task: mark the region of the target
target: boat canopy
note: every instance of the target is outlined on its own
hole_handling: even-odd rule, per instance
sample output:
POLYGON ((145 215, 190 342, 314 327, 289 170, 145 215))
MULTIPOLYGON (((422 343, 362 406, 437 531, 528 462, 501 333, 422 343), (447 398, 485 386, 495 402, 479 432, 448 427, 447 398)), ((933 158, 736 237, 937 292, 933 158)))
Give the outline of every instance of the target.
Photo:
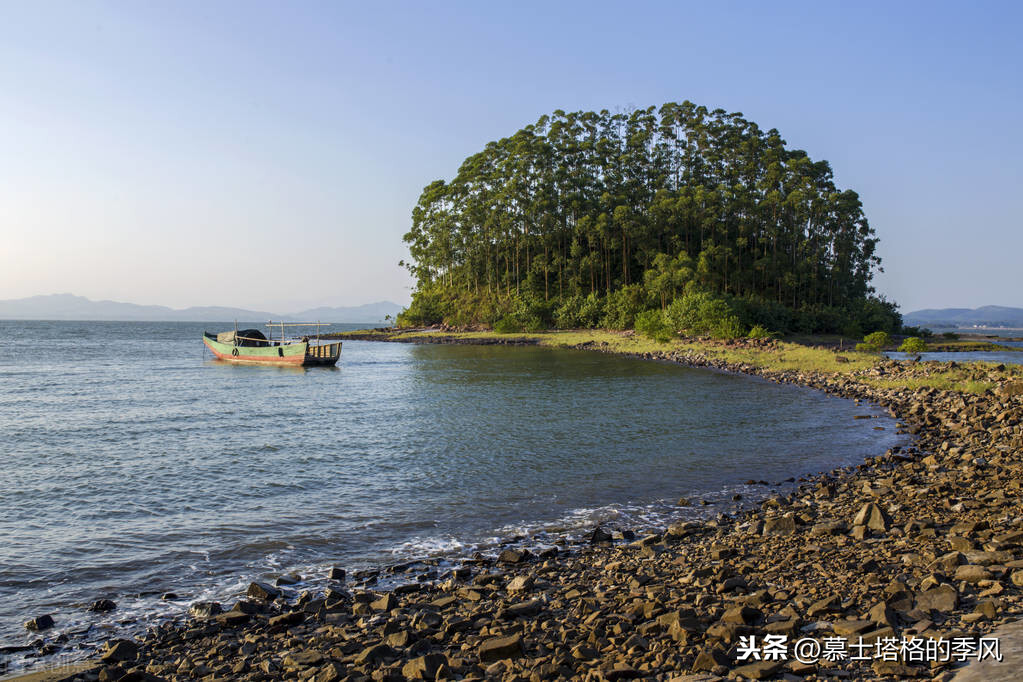
POLYGON ((265 336, 259 329, 247 329, 241 330, 218 333, 216 338, 218 342, 231 344, 244 347, 265 347, 269 345, 265 336))

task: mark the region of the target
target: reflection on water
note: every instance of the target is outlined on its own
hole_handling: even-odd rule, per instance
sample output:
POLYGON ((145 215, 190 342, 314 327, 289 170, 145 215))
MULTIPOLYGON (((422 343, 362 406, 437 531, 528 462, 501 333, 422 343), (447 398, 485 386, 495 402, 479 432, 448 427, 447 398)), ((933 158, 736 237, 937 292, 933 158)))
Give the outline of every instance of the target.
POLYGON ((468 552, 502 535, 588 527, 609 519, 632 526, 656 523, 672 512, 678 496, 720 496, 751 478, 771 481, 857 462, 900 441, 884 414, 809 390, 719 373, 577 351, 347 342, 338 368, 276 368, 211 362, 200 339, 208 325, 180 323, 0 322, 7 344, 0 358, 0 485, 5 501, 0 507, 0 636, 17 643, 29 638, 19 624, 30 615, 55 613, 59 631, 141 615, 180 613, 196 597, 228 598, 251 579, 293 569, 320 572, 325 565, 360 567, 442 552, 468 552), (82 606, 100 598, 113 598, 120 606, 110 617, 88 614, 82 606), (176 592, 182 599, 163 603, 163 592, 176 592), (870 411, 878 420, 853 420, 870 411))

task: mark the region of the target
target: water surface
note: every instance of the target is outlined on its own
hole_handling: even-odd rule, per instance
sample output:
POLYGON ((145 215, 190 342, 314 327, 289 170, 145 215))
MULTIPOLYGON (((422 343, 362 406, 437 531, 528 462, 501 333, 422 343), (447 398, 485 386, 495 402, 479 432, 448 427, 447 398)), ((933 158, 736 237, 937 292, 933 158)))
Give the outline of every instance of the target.
POLYGON ((600 523, 636 528, 658 524, 678 512, 677 497, 726 499, 752 478, 771 481, 857 462, 898 442, 891 419, 853 420, 880 411, 806 389, 743 377, 581 351, 346 342, 339 368, 299 370, 225 365, 204 354, 201 332, 219 326, 183 323, 0 322, 6 343, 0 357, 0 643, 11 644, 29 640, 20 623, 33 614, 52 613, 59 624, 49 635, 94 626, 87 638, 104 639, 128 620, 180 614, 194 599, 236 597, 248 581, 294 570, 320 576, 327 566, 368 567, 432 555, 449 557, 492 548, 508 535, 579 533, 600 523), (83 608, 98 598, 112 598, 120 607, 110 616, 93 616, 83 608))

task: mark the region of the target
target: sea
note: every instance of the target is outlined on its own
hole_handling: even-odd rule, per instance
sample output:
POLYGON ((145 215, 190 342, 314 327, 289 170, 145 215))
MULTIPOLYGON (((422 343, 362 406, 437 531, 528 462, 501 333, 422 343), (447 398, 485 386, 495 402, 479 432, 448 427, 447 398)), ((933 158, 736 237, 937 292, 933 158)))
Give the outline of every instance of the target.
POLYGON ((329 567, 344 568, 352 580, 384 590, 395 582, 436 579, 466 556, 494 554, 507 545, 571 546, 597 527, 644 532, 680 519, 734 512, 733 495, 749 501, 790 486, 791 478, 853 464, 909 441, 881 408, 755 378, 578 350, 346 341, 338 367, 298 369, 228 365, 212 358, 201 341, 202 332, 232 329, 235 323, 201 323, 0 321, 0 531, 0 648, 0 675, 49 660, 36 658, 41 643, 63 658, 84 655, 107 638, 139 635, 154 624, 183 617, 196 600, 238 600, 250 582, 297 575, 295 590, 321 588, 329 567), (56 626, 40 634, 26 631, 25 620, 51 614, 56 626), (87 610, 98 599, 111 599, 118 608, 105 614, 87 610))

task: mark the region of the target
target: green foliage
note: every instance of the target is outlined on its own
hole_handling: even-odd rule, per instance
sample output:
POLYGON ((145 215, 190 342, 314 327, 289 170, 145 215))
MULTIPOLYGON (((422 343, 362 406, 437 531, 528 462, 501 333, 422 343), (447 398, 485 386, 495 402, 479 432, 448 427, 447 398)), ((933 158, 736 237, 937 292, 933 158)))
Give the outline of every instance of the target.
POLYGON ((603 314, 603 300, 594 294, 584 296, 576 295, 565 298, 556 308, 554 312, 554 323, 557 328, 562 329, 593 328, 597 326, 603 314))
POLYGON ((737 338, 743 335, 743 324, 727 298, 715 296, 707 292, 690 288, 680 297, 675 299, 664 312, 664 321, 670 330, 684 332, 690 335, 698 335, 709 334, 717 338, 730 339, 737 338))
POLYGON ((856 345, 856 350, 861 352, 878 353, 885 347, 891 345, 891 338, 888 332, 884 331, 877 331, 865 336, 863 342, 856 345))
POLYGON ((892 343, 890 334, 886 331, 876 331, 864 337, 864 343, 881 348, 888 346, 892 343))
POLYGON ((646 291, 639 285, 630 285, 621 288, 606 297, 604 307, 604 314, 600 322, 602 328, 622 330, 632 328, 635 322, 636 315, 646 309, 646 291))
POLYGON ((942 337, 947 340, 959 340, 961 336, 957 333, 953 332, 943 332, 942 337))
POLYGON ((401 324, 492 324, 513 313, 524 326, 588 327, 599 324, 618 329, 633 325, 637 314, 655 305, 665 310, 692 284, 725 302, 739 322, 717 323, 716 333, 732 335, 737 327, 759 324, 773 330, 816 332, 855 328, 897 331, 901 322, 894 305, 871 296, 870 281, 879 264, 877 241, 855 192, 837 188, 828 162, 811 160, 804 151, 788 149, 777 130, 763 130, 738 114, 680 102, 623 113, 555 111, 510 136, 491 143, 465 160, 451 181, 438 180, 425 187, 413 211, 411 228, 404 238, 412 257, 407 266, 417 281, 413 302, 401 318, 401 324))
POLYGON ((635 327, 636 331, 651 339, 661 342, 666 342, 671 340, 674 336, 671 330, 665 323, 664 315, 661 310, 654 309, 641 312, 636 316, 635 323, 635 327))
POLYGON ((520 333, 524 331, 523 324, 516 315, 507 315, 497 320, 493 325, 493 332, 504 334, 515 333, 520 333))
POLYGON ((927 348, 927 344, 923 339, 916 337, 907 337, 898 348, 898 352, 911 353, 915 354, 918 353, 926 352, 927 348))
POLYGON ((747 338, 754 339, 761 339, 770 338, 772 335, 770 331, 765 327, 759 324, 753 326, 747 334, 747 338))

